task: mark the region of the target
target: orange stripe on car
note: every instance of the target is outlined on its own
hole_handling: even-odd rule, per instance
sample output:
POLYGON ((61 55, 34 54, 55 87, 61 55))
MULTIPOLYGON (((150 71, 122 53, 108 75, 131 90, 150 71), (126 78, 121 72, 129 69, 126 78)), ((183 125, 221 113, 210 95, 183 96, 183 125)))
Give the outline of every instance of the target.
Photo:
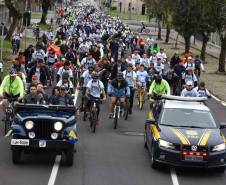
POLYGON ((205 133, 205 134, 199 144, 201 146, 205 146, 207 143, 209 138, 212 131, 211 130, 207 130, 205 133))
POLYGON ((171 128, 174 133, 179 139, 183 145, 189 145, 190 143, 188 139, 177 129, 173 128, 171 128))

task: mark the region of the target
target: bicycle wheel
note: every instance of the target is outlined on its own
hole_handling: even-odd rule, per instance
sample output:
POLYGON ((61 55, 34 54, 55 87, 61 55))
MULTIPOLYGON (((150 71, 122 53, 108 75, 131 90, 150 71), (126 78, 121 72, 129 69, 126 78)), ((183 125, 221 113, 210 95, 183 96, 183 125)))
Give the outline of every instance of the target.
POLYGON ((124 113, 124 119, 127 120, 128 118, 130 105, 129 100, 126 100, 126 105, 124 113))
POLYGON ((139 101, 139 107, 141 111, 143 109, 144 101, 144 91, 141 90, 140 92, 139 101))
POLYGON ((97 121, 97 110, 95 109, 92 113, 92 119, 91 126, 91 130, 94 134, 95 133, 97 121))
POLYGON ((11 126, 11 125, 10 121, 11 123, 10 119, 10 115, 6 114, 5 122, 4 133, 4 134, 8 134, 7 133, 9 130, 11 126))
POLYGON ((114 129, 116 129, 118 125, 118 118, 119 112, 118 107, 116 107, 114 115, 115 115, 114 118, 114 129))

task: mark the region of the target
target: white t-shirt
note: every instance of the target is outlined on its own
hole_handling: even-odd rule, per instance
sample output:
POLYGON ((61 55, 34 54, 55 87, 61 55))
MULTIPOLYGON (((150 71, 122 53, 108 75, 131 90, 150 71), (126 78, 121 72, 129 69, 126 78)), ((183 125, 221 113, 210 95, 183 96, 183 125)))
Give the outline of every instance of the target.
POLYGON ((132 58, 135 62, 136 64, 141 62, 140 61, 141 58, 139 54, 135 55, 136 54, 132 54, 132 58))
POLYGON ((129 87, 134 87, 135 86, 134 82, 136 81, 137 76, 135 72, 133 71, 129 72, 127 71, 123 71, 123 75, 128 84, 129 87))
POLYGON ((95 59, 92 58, 91 60, 88 60, 86 57, 82 59, 81 64, 82 66, 83 64, 83 71, 87 70, 89 66, 93 66, 96 62, 95 59))
POLYGON ((137 74, 137 81, 141 83, 145 83, 146 81, 146 77, 147 79, 148 75, 147 71, 137 71, 136 76, 137 74))
POLYGON ((89 74, 89 72, 87 69, 82 75, 83 79, 84 77, 84 82, 83 87, 87 87, 88 82, 91 80, 92 80, 92 74, 89 74))
POLYGON ((58 87, 65 86, 67 90, 73 89, 74 87, 71 81, 69 80, 67 83, 63 83, 63 81, 61 79, 57 84, 56 86, 58 87))
POLYGON ((206 89, 201 89, 198 87, 196 87, 195 90, 199 93, 199 97, 204 97, 211 96, 210 92, 205 88, 206 89))
POLYGON ((166 54, 164 52, 162 53, 158 52, 160 53, 157 53, 157 58, 161 58, 161 62, 164 63, 165 63, 165 62, 167 58, 166 54))
POLYGON ((59 75, 61 79, 63 73, 66 72, 69 74, 69 78, 73 78, 73 73, 71 69, 67 70, 64 69, 64 66, 60 67, 57 73, 57 75, 59 75))
POLYGON ((186 97, 198 97, 199 95, 199 94, 194 87, 193 89, 189 91, 185 88, 184 88, 181 93, 181 96, 186 97))
POLYGON ((99 80, 95 82, 92 80, 90 80, 87 85, 88 90, 89 88, 90 95, 96 98, 100 98, 101 93, 104 91, 104 87, 103 83, 99 80))
POLYGON ((134 68, 135 66, 135 62, 132 58, 131 60, 126 59, 126 63, 128 64, 132 64, 133 66, 134 68))
POLYGON ((157 72, 159 72, 159 75, 162 75, 164 70, 164 65, 161 63, 159 66, 156 62, 156 64, 154 64, 154 67, 157 72))

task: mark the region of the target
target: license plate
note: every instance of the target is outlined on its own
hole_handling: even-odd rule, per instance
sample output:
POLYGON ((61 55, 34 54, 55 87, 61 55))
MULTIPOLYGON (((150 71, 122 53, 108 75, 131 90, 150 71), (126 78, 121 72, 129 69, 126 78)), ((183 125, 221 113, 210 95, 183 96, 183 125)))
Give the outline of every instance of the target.
POLYGON ((46 141, 44 140, 40 140, 39 143, 39 147, 42 148, 46 147, 46 141))
POLYGON ((29 140, 27 139, 11 139, 11 145, 22 146, 29 146, 29 140))
POLYGON ((194 156, 186 155, 185 157, 185 161, 203 161, 203 156, 194 156))

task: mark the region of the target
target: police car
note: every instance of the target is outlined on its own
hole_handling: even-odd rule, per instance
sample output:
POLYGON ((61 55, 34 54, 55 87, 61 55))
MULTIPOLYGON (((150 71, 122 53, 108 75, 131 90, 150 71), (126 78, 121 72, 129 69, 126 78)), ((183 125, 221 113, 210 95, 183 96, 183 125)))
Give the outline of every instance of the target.
POLYGON ((215 168, 220 172, 224 172, 226 165, 226 141, 220 129, 226 128, 226 124, 222 123, 219 127, 210 110, 204 103, 207 98, 193 97, 195 98, 186 97, 164 96, 157 104, 153 111, 148 113, 148 118, 145 124, 144 140, 145 146, 148 150, 150 154, 152 167, 154 168, 158 167, 160 163, 173 166, 190 167, 215 168))

